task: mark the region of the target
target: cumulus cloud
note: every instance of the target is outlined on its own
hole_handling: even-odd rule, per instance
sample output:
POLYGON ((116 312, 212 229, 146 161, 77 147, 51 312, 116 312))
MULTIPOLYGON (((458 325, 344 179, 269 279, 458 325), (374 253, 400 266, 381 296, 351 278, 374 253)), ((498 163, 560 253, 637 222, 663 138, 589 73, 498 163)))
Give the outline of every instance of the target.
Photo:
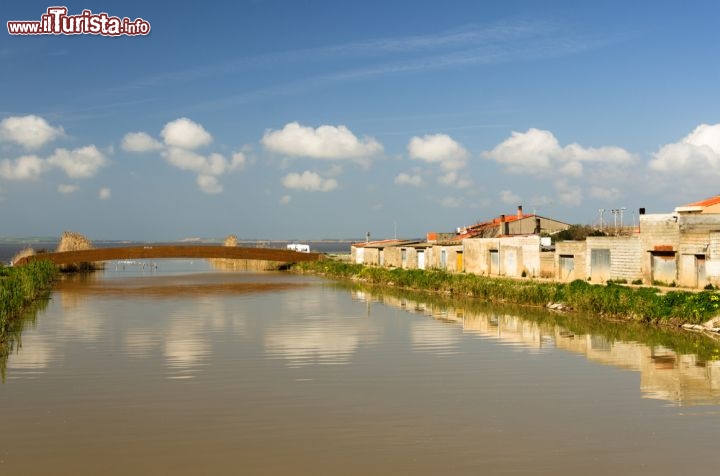
POLYGON ((99 190, 99 194, 98 195, 101 200, 106 200, 110 198, 111 198, 111 191, 109 188, 105 187, 99 190))
POLYGON ((208 194, 218 194, 223 191, 223 187, 219 184, 218 180, 215 176, 209 175, 199 175, 197 178, 197 182, 199 189, 208 194))
POLYGON ((720 124, 711 125, 701 124, 690 133, 678 142, 666 145, 653 155, 653 159, 648 164, 650 169, 659 172, 696 172, 701 170, 705 173, 710 172, 715 174, 720 173, 720 124))
POLYGON ((237 152, 232 155, 230 163, 228 169, 231 170, 242 170, 246 167, 247 159, 243 152, 237 152))
POLYGON ((314 192, 327 192, 337 188, 338 184, 335 179, 325 179, 315 172, 306 171, 301 174, 295 173, 289 173, 282 179, 282 183, 286 188, 314 192))
POLYGON ((0 176, 8 180, 35 180, 42 174, 54 168, 61 168, 69 178, 87 178, 95 175, 100 168, 106 165, 108 161, 103 153, 98 150, 94 145, 84 147, 72 150, 58 149, 47 159, 43 159, 35 155, 23 156, 13 160, 5 159, 0 162, 0 176))
POLYGON ((450 171, 445 174, 439 177, 438 178, 438 182, 444 185, 456 188, 461 189, 469 187, 472 183, 469 179, 462 177, 458 172, 454 171, 450 171))
POLYGON ((201 155, 189 150, 172 147, 162 153, 168 163, 180 169, 194 172, 200 175, 219 176, 236 169, 241 169, 244 165, 245 161, 243 153, 236 153, 229 162, 222 154, 213 153, 208 156, 201 155))
POLYGON ((46 161, 34 155, 20 157, 12 161, 8 159, 0 160, 0 176, 8 180, 33 180, 38 178, 41 174, 49 169, 49 167, 46 161))
POLYGON ((395 177, 394 182, 399 185, 407 185, 419 187, 424 183, 421 176, 416 174, 412 175, 405 173, 400 173, 395 177))
POLYGON ((87 178, 95 175, 100 168, 106 165, 108 161, 104 154, 93 145, 72 150, 62 149, 56 149, 53 155, 47 159, 47 163, 52 166, 60 168, 71 178, 87 178))
POLYGON ((213 139, 211 135, 200 125, 187 118, 184 117, 167 123, 161 133, 164 141, 167 146, 192 150, 204 146, 209 145, 213 139))
POLYGON ((305 157, 317 159, 337 160, 348 159, 365 159, 382 153, 384 147, 372 137, 365 136, 359 138, 343 125, 335 126, 325 125, 315 128, 300 125, 298 122, 287 123, 281 130, 267 130, 260 141, 268 151, 275 153, 293 157, 305 157))
POLYGON ((289 195, 285 195, 280 198, 279 202, 281 205, 285 205, 290 203, 292 201, 292 197, 289 195))
POLYGON ((58 192, 65 195, 70 194, 76 192, 80 188, 76 185, 70 185, 62 184, 58 186, 58 192))
POLYGON ((245 152, 234 152, 229 159, 218 153, 213 153, 205 155, 199 153, 194 150, 207 145, 213 141, 212 136, 205 130, 203 126, 187 118, 180 118, 165 124, 161 133, 163 143, 144 132, 137 132, 126 134, 122 141, 122 149, 131 152, 144 152, 158 150, 167 163, 182 170, 192 172, 197 175, 196 180, 199 190, 209 194, 221 193, 223 188, 219 181, 219 177, 229 172, 243 170, 248 162, 245 152))
POLYGON ((60 126, 51 126, 44 118, 33 115, 16 117, 9 117, 0 121, 0 140, 18 144, 28 149, 36 149, 41 147, 51 141, 64 136, 64 129, 60 126))
POLYGON ((503 190, 500 194, 500 198, 503 203, 508 204, 519 204, 521 201, 521 197, 509 190, 503 190))
POLYGON ((121 148, 126 151, 133 152, 145 152, 159 150, 163 149, 163 144, 145 132, 132 132, 134 133, 129 133, 124 136, 121 143, 121 148))
POLYGON ((467 150, 449 136, 444 134, 434 134, 421 137, 414 136, 408 143, 407 148, 410 158, 425 161, 425 162, 439 164, 445 171, 453 171, 465 167, 467 158, 470 156, 467 150))
POLYGON ((624 149, 612 146, 595 148, 586 148, 574 143, 563 147, 550 131, 532 128, 525 132, 512 132, 511 137, 502 142, 490 151, 484 152, 483 156, 506 166, 508 171, 514 173, 539 173, 547 171, 556 171, 567 176, 579 176, 583 174, 583 163, 622 165, 632 164, 636 161, 636 157, 624 149))

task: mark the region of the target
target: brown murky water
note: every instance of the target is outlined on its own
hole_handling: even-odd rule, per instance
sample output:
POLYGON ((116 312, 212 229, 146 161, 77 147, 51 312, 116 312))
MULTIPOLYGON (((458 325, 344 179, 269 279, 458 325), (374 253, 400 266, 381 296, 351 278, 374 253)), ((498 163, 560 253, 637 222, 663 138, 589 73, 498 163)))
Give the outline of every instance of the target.
POLYGON ((8 358, 5 383, 0 384, 0 474, 107 474, 300 474, 715 474, 720 422, 720 367, 716 360, 674 350, 666 345, 652 345, 569 329, 543 316, 526 318, 505 310, 456 307, 395 295, 374 296, 362 291, 342 289, 318 279, 274 274, 223 273, 161 264, 158 271, 112 269, 83 282, 62 282, 33 326, 22 332, 22 348, 8 358))

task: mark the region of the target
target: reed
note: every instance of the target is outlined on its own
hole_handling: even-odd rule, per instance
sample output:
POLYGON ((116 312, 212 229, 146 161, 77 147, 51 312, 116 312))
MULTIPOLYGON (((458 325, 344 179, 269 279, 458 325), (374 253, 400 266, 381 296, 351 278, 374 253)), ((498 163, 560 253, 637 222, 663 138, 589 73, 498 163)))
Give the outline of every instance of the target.
POLYGON ((520 280, 497 277, 490 277, 461 273, 450 273, 440 270, 392 269, 359 265, 330 260, 322 260, 314 262, 300 263, 292 268, 300 272, 317 274, 332 278, 349 279, 373 285, 390 286, 413 290, 425 290, 455 296, 464 296, 478 298, 491 303, 503 303, 536 306, 546 306, 552 303, 560 303, 566 308, 614 319, 625 319, 643 322, 680 324, 685 323, 700 324, 720 315, 720 294, 715 291, 687 292, 678 290, 662 294, 657 288, 635 288, 613 283, 605 285, 592 284, 579 280, 569 283, 553 283, 527 279, 520 280))
POLYGON ((39 260, 22 267, 0 267, 0 340, 2 339, 8 322, 32 302, 48 290, 53 281, 57 278, 58 271, 56 266, 48 261, 39 260))

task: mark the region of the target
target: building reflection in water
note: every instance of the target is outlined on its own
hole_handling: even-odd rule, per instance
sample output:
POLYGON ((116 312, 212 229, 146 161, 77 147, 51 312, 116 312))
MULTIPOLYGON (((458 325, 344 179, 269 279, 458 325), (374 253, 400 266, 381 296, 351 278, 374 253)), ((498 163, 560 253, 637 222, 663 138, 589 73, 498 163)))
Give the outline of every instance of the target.
MULTIPOLYGON (((462 332, 483 338, 493 339, 503 344, 521 347, 527 351, 539 353, 553 349, 558 349, 585 356, 588 360, 640 373, 640 389, 644 398, 660 399, 681 406, 720 404, 720 360, 704 360, 693 354, 682 354, 661 345, 647 345, 640 342, 611 340, 602 335, 592 334, 577 334, 558 325, 532 321, 515 315, 493 312, 484 312, 413 300, 408 298, 382 294, 373 294, 367 291, 351 291, 354 300, 366 302, 380 302, 387 306, 415 313, 420 313, 445 322, 453 322, 462 327, 462 332)), ((423 350, 433 349, 433 343, 441 353, 457 345, 457 336, 453 339, 443 328, 418 326, 413 332, 413 341, 423 350)))

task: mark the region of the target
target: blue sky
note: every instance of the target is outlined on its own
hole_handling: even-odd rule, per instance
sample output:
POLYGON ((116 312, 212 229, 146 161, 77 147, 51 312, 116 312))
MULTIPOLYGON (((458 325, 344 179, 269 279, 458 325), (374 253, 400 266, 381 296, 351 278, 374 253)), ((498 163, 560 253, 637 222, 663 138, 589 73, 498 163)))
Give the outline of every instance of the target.
POLYGON ((7 21, 38 20, 52 3, 10 1, 3 4, 0 56, 0 235, 57 235, 69 228, 94 238, 168 240, 194 236, 315 239, 373 236, 423 236, 428 231, 446 231, 515 210, 516 206, 571 223, 598 223, 598 209, 627 207, 626 221, 639 206, 656 213, 720 193, 720 59, 718 35, 719 2, 603 1, 260 1, 174 3, 171 10, 156 2, 114 1, 64 2, 70 15, 86 10, 150 22, 149 36, 121 37, 44 35, 12 36, 4 26, 7 21))

